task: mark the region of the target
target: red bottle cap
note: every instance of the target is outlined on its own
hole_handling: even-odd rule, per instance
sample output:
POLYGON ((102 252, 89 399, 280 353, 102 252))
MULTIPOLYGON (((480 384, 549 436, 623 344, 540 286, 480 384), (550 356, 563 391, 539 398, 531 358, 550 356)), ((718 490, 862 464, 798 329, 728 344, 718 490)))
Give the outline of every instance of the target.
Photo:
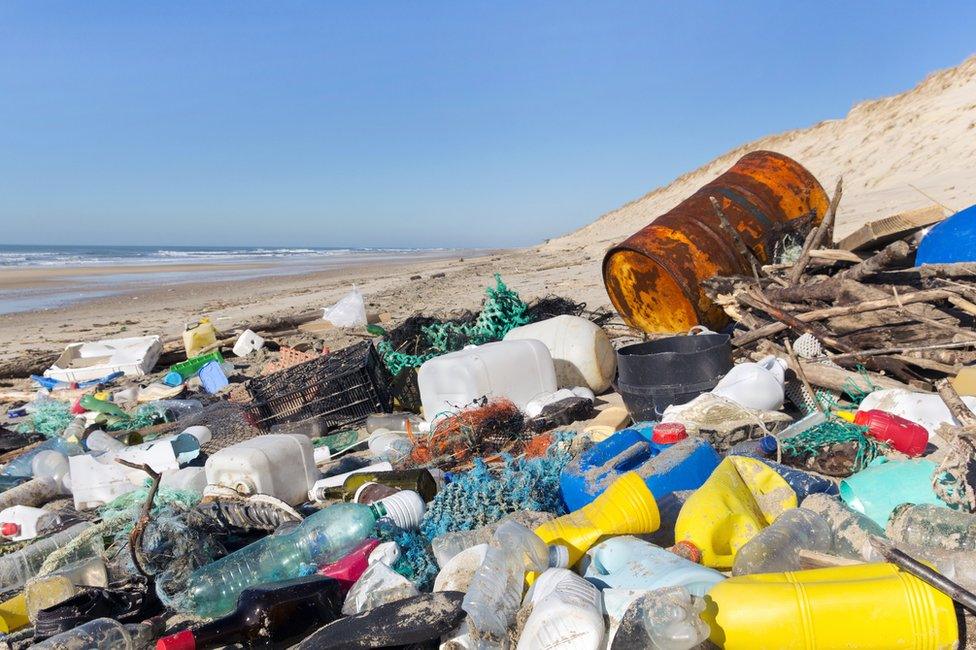
POLYGON ((652 442, 660 444, 672 444, 688 437, 685 426, 680 423, 659 423, 654 426, 652 437, 652 442))
POLYGON ((87 410, 81 406, 80 402, 80 398, 75 400, 71 407, 70 412, 75 415, 80 415, 86 413, 87 410))
POLYGON ((157 641, 156 650, 195 650, 196 646, 193 632, 189 630, 186 630, 161 638, 157 641))
POLYGON ((685 540, 676 542, 674 546, 669 549, 671 552, 694 563, 700 564, 702 559, 702 552, 694 543, 685 540))
POLYGON ((12 522, 5 522, 0 525, 0 534, 4 537, 11 537, 15 536, 20 533, 21 529, 20 525, 16 523, 12 522))

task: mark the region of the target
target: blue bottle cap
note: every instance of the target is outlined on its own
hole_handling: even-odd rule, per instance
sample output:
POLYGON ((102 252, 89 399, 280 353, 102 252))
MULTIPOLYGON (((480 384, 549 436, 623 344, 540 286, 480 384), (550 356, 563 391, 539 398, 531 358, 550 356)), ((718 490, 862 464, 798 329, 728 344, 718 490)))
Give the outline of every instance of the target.
POLYGON ((773 454, 777 451, 778 443, 777 439, 774 436, 768 435, 762 438, 759 442, 759 447, 762 452, 766 454, 773 454))

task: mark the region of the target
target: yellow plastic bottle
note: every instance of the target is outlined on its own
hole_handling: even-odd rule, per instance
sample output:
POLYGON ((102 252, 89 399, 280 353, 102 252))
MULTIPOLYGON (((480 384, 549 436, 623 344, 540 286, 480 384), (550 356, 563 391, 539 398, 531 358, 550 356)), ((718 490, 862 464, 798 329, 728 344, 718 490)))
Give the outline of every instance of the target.
POLYGON ((708 479, 685 503, 679 513, 675 526, 675 540, 690 542, 702 552, 702 564, 716 569, 731 569, 736 551, 786 510, 797 507, 797 496, 788 483, 767 465, 756 459, 738 456, 729 456, 721 462, 708 479))
POLYGON ((958 640, 957 622, 952 599, 891 564, 877 563, 783 573, 736 576, 716 584, 706 596, 706 608, 701 616, 711 628, 710 640, 719 647, 735 650, 808 650, 904 648, 927 649, 956 648, 958 640))
POLYGON ((0 633, 8 633, 13 632, 29 625, 30 621, 28 617, 26 603, 23 591, 17 595, 3 602, 0 602, 0 633))
MULTIPOLYGON (((660 515, 653 495, 641 477, 635 472, 628 472, 622 475, 591 503, 578 510, 550 521, 538 527, 534 532, 547 544, 563 545, 568 548, 569 566, 575 565, 583 556, 602 536, 609 535, 644 534, 654 532, 660 526, 660 515)), ((527 580, 530 585, 536 576, 528 574, 527 580)))
POLYGON ((208 317, 203 317, 196 323, 187 324, 183 336, 183 341, 188 359, 204 353, 216 345, 217 341, 216 337, 217 333, 216 330, 208 317))

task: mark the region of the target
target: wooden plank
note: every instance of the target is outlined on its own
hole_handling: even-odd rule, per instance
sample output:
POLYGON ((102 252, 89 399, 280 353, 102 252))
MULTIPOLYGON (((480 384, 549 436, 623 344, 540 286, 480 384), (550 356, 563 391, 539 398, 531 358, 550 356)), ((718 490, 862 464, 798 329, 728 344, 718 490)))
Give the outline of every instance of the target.
POLYGON ((899 213, 864 225, 836 244, 838 248, 850 251, 866 248, 877 248, 909 234, 914 231, 938 222, 948 217, 948 212, 941 206, 935 204, 918 209, 899 213))

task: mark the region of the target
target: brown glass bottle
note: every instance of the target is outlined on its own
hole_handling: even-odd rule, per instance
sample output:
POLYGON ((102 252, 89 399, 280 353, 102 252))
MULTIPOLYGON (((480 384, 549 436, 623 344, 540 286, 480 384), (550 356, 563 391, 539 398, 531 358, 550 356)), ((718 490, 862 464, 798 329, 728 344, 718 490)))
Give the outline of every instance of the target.
POLYGON ((157 643, 157 650, 198 650, 238 643, 247 648, 285 648, 297 642, 317 629, 341 617, 343 598, 338 581, 319 575, 305 577, 251 587, 243 591, 239 597, 237 607, 233 613, 203 625, 162 638, 157 643))

